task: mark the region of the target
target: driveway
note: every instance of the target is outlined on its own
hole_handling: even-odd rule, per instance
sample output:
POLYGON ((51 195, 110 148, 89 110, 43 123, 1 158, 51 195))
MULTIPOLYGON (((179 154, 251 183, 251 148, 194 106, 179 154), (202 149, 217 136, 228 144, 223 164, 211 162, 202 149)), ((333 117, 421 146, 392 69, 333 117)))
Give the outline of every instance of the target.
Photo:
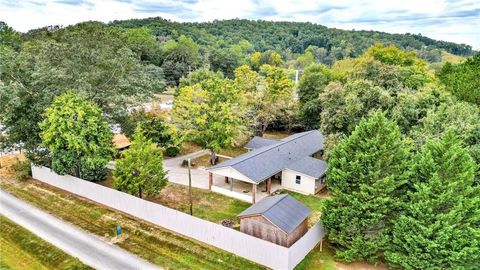
MULTIPOLYGON (((168 177, 169 181, 175 183, 183 185, 188 185, 188 169, 181 166, 183 160, 189 159, 193 159, 210 153, 208 150, 201 150, 199 151, 182 156, 164 160, 164 169, 168 171, 168 177)), ((192 182, 192 186, 197 188, 208 189, 208 172, 203 169, 197 169, 191 168, 192 182)))
POLYGON ((109 243, 94 235, 90 234, 60 220, 55 217, 40 210, 22 201, 0 189, 0 213, 9 219, 40 237, 56 246, 72 256, 77 258, 84 263, 97 269, 119 270, 140 269, 160 269, 160 268, 114 245, 109 243))

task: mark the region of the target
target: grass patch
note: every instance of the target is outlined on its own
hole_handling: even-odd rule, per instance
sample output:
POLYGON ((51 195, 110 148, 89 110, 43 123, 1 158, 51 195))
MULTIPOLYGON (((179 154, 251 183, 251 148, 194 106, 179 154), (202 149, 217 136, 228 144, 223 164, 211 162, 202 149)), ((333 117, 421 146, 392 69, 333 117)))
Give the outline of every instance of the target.
POLYGON ((193 153, 202 150, 202 147, 194 143, 188 142, 184 142, 181 144, 179 156, 184 155, 191 153, 193 153))
MULTIPOLYGON (((185 238, 171 232, 104 207, 87 200, 53 187, 46 185, 35 180, 30 180, 23 182, 2 178, 0 182, 0 187, 10 193, 32 204, 41 209, 81 228, 109 240, 113 240, 116 226, 120 224, 123 228, 122 239, 115 244, 151 262, 168 269, 262 269, 262 267, 247 260, 213 247, 205 245, 199 242, 185 238)), ((221 214, 214 216, 205 213, 203 215, 215 219, 221 218, 221 214)), ((233 206, 224 206, 228 209, 237 207, 233 206)), ((195 211, 200 215, 202 211, 195 211)), ((229 216, 228 212, 222 215, 229 216)))
POLYGON ((84 269, 92 269, 75 258, 67 254, 58 248, 47 242, 20 226, 14 223, 5 217, 0 215, 0 269, 84 269))
POLYGON ((219 154, 231 157, 235 157, 245 153, 247 152, 247 148, 246 150, 243 146, 239 147, 241 146, 237 147, 231 147, 223 149, 219 152, 219 154))
POLYGON ((334 250, 330 246, 328 242, 323 242, 323 248, 322 252, 318 246, 313 249, 295 268, 297 270, 307 270, 311 269, 324 270, 333 270, 337 269, 335 265, 334 254, 334 250))
POLYGON ((273 139, 282 139, 289 136, 293 134, 294 133, 289 133, 285 131, 266 131, 263 135, 264 138, 273 139))
MULTIPOLYGON (((193 159, 192 160, 191 162, 192 168, 207 167, 213 166, 210 164, 211 156, 210 154, 206 154, 193 159)), ((218 163, 225 161, 226 159, 222 157, 218 157, 218 163)), ((183 166, 183 163, 182 166, 186 168, 188 166, 183 166)))
MULTIPOLYGON (((197 217, 217 223, 225 219, 229 219, 234 221, 238 226, 238 220, 236 216, 251 205, 248 203, 213 192, 196 188, 192 188, 193 214, 197 217)), ((169 183, 161 192, 160 194, 148 199, 149 200, 186 213, 189 213, 189 204, 188 187, 179 184, 169 183)))

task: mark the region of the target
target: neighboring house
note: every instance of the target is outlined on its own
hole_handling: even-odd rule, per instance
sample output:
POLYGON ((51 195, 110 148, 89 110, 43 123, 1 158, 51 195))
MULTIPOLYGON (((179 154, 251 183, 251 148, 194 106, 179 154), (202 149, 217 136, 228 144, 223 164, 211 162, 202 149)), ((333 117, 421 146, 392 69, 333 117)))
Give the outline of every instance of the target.
POLYGON ((308 220, 311 210, 289 195, 285 194, 265 198, 250 207, 238 215, 240 219, 240 231, 247 234, 275 243, 282 246, 289 247, 305 234, 308 230, 308 220))
POLYGON ((322 134, 316 130, 295 134, 280 140, 275 140, 255 137, 244 147, 250 150, 249 152, 206 169, 210 172, 209 179, 209 186, 211 190, 240 199, 246 200, 249 195, 254 204, 257 196, 257 186, 263 186, 262 190, 268 194, 272 192, 272 184, 275 189, 284 188, 299 192, 306 194, 316 194, 325 184, 324 178, 327 167, 327 163, 317 158, 321 155, 324 145, 324 138, 322 134), (225 183, 213 181, 214 175, 225 177, 225 183), (235 181, 240 192, 234 193, 235 187, 234 183, 235 181), (251 185, 251 190, 245 190, 246 184, 251 185), (243 185, 237 183, 243 181, 243 185), (222 188, 223 185, 228 189, 222 188))

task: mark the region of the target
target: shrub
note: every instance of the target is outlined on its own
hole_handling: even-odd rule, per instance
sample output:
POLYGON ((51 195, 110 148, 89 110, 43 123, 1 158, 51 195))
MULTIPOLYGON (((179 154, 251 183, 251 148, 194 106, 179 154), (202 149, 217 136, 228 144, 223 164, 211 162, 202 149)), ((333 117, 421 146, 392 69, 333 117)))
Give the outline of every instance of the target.
POLYGON ((167 147, 166 151, 166 155, 170 157, 174 157, 177 156, 180 152, 180 148, 177 146, 169 146, 171 147, 167 147))
POLYGON ((30 177, 31 177, 31 162, 27 160, 25 161, 20 161, 12 165, 12 168, 15 172, 14 178, 17 180, 25 180, 30 177))

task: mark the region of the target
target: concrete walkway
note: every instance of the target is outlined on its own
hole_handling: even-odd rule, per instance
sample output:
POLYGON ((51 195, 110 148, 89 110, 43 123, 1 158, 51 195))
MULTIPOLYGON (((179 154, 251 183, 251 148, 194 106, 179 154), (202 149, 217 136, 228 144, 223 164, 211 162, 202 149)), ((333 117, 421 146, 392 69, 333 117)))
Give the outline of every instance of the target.
POLYGON ((0 213, 9 219, 40 237, 56 246, 72 256, 77 258, 84 263, 97 269, 119 270, 142 269, 160 269, 160 268, 116 246, 106 242, 98 237, 81 230, 54 217, 22 201, 0 189, 0 213))

